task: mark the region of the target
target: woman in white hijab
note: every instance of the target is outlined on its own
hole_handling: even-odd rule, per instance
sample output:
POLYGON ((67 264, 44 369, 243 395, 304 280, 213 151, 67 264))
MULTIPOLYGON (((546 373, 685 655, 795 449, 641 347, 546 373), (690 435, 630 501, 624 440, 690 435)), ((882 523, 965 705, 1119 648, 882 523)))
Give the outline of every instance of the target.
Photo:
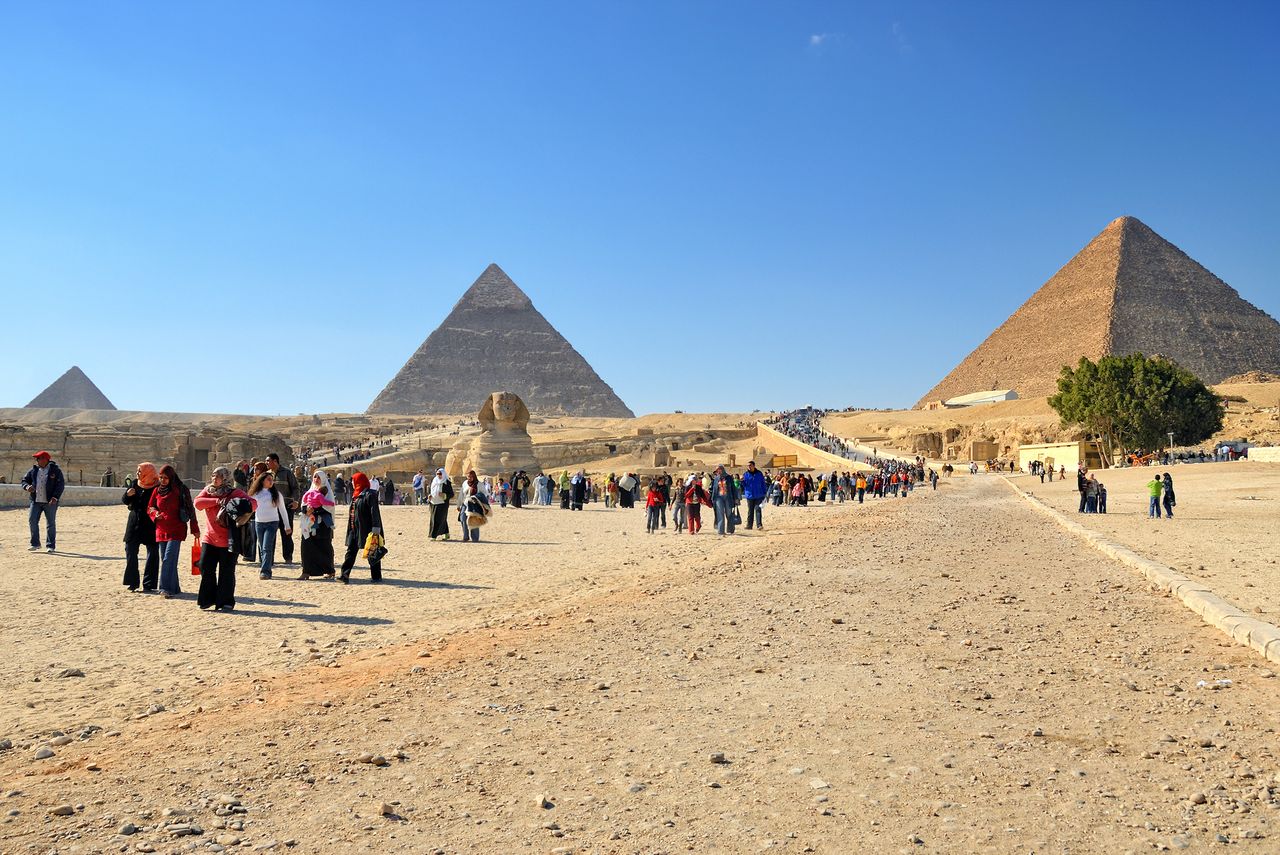
POLYGON ((299 578, 304 580, 314 576, 325 576, 332 579, 335 573, 333 543, 334 521, 331 509, 335 506, 332 489, 326 472, 318 470, 312 474, 311 488, 301 497, 300 515, 298 526, 301 531, 301 574, 299 578))
POLYGON ((428 498, 431 516, 430 520, 429 537, 433 540, 449 540, 448 515, 449 502, 454 496, 453 487, 444 469, 437 469, 429 489, 428 498))

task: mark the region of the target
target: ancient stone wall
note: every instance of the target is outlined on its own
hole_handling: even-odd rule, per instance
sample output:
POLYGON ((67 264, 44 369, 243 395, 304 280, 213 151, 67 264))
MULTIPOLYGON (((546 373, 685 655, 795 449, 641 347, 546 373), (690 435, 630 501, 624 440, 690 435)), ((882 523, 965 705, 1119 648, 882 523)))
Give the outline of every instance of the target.
POLYGON ((71 485, 98 485, 107 468, 114 470, 116 483, 133 474, 139 462, 150 461, 158 466, 168 463, 174 465, 181 477, 206 480, 215 466, 233 464, 241 458, 262 457, 274 450, 285 460, 291 460, 293 451, 281 436, 253 435, 213 429, 185 432, 161 425, 129 425, 105 426, 26 426, 0 425, 0 474, 10 483, 18 482, 33 464, 32 455, 39 450, 49 451, 71 485))

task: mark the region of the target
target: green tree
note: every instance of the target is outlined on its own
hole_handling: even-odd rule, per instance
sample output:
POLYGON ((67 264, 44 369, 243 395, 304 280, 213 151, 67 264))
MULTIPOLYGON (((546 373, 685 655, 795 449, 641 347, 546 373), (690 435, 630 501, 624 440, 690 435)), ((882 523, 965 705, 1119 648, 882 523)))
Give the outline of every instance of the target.
POLYGON ((1064 366, 1058 382, 1058 393, 1048 400, 1059 415, 1064 427, 1076 425, 1101 440, 1107 449, 1160 448, 1171 431, 1177 444, 1190 445, 1208 439, 1223 428, 1224 402, 1194 375, 1170 360, 1135 353, 1124 356, 1104 356, 1095 363, 1083 357, 1075 368, 1064 366))

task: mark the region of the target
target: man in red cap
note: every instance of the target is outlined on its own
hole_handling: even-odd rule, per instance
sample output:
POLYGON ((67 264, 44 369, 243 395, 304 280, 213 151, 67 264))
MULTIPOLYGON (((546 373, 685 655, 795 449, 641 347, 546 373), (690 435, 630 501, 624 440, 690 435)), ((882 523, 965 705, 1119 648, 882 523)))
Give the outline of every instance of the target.
POLYGON ((29 522, 31 541, 30 551, 40 551, 39 521, 42 514, 46 519, 47 552, 54 553, 56 548, 56 513, 59 501, 65 487, 65 479, 61 470, 46 451, 39 451, 33 455, 36 463, 22 480, 21 484, 30 496, 29 522))

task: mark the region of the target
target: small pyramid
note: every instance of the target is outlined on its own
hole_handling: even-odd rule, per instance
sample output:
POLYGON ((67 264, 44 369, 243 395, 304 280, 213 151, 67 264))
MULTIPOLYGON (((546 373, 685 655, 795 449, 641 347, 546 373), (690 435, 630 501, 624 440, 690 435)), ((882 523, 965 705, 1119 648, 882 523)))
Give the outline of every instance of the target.
POLYGON ((1120 217, 1108 225, 918 403, 943 400, 978 391, 1013 389, 1023 398, 1053 395, 1056 391, 1062 365, 1075 366, 1082 356, 1095 360, 1107 354, 1160 354, 1177 362, 1209 385, 1249 370, 1280 371, 1280 323, 1244 299, 1235 290, 1135 217, 1120 217))
POLYGON ((520 396, 531 411, 593 417, 634 417, 632 412, 558 331, 540 313, 529 298, 497 264, 490 264, 460 299, 440 326, 429 336, 366 410, 370 414, 474 413, 492 391, 510 389, 520 396))
POLYGON ((63 374, 28 404, 26 408, 54 408, 116 410, 116 408, 78 366, 73 366, 63 374))

